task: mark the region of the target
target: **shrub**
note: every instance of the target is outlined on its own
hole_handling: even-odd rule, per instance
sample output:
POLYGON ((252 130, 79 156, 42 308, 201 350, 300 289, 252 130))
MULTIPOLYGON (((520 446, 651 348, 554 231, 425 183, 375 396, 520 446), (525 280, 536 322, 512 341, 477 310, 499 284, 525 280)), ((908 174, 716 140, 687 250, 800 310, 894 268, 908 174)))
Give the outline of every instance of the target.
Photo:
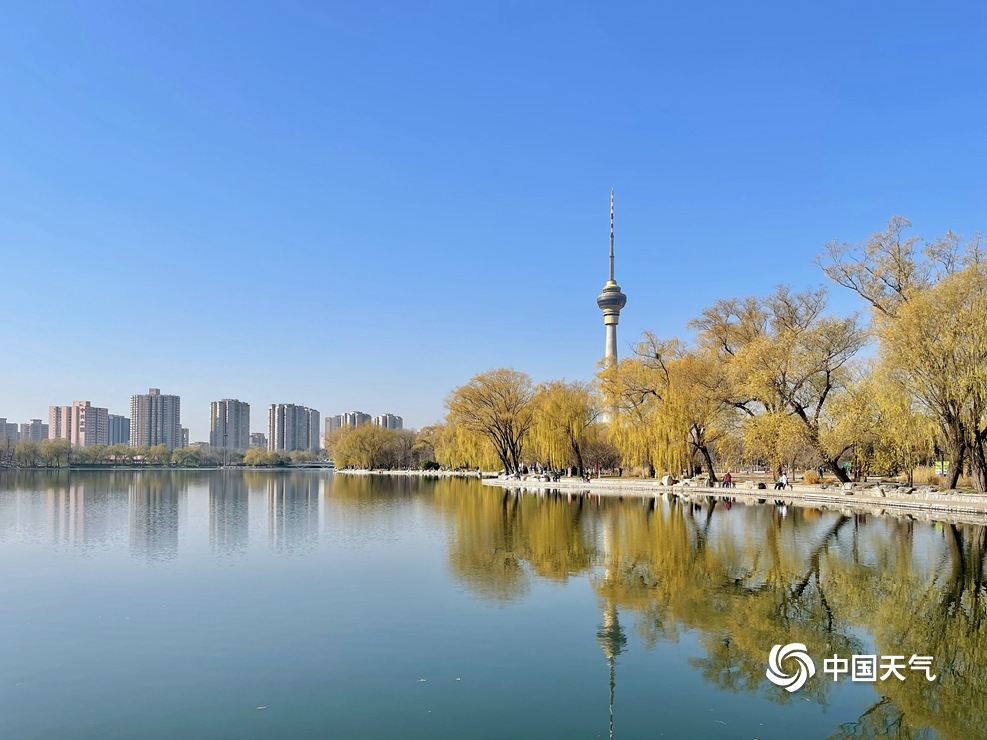
POLYGON ((432 460, 423 460, 420 466, 422 471, 440 470, 440 464, 432 460))
POLYGON ((933 467, 925 466, 916 468, 913 475, 913 479, 916 484, 922 485, 941 486, 943 482, 941 477, 938 475, 933 467))
POLYGON ((809 469, 804 473, 803 478, 803 483, 811 485, 817 484, 821 482, 822 478, 818 472, 813 469, 809 469))

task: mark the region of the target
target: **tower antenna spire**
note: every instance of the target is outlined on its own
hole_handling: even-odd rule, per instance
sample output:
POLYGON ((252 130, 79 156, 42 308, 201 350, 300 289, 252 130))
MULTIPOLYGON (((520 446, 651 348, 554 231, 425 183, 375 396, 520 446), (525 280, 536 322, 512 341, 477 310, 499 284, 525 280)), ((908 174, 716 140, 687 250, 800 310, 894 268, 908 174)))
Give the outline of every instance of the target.
POLYGON ((615 280, 614 275, 614 190, 611 188, 610 207, 610 242, 609 265, 610 268, 609 275, 610 282, 615 280))

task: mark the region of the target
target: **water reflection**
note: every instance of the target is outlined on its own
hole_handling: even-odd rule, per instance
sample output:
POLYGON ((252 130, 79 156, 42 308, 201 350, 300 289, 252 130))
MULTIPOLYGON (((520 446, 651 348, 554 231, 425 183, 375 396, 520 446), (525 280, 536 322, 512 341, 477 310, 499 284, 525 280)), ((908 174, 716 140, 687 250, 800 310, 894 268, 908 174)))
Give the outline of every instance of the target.
MULTIPOLYGON (((922 525, 910 520, 812 509, 733 505, 728 509, 716 501, 687 501, 673 497, 641 502, 566 496, 489 492, 470 500, 437 490, 439 503, 448 508, 457 531, 450 554, 452 572, 480 596, 513 600, 522 596, 531 574, 561 579, 587 573, 601 601, 604 619, 597 636, 610 668, 613 693, 615 663, 624 645, 617 609, 630 613, 646 646, 676 640, 682 630, 697 630, 706 655, 692 662, 708 683, 729 691, 758 692, 781 704, 794 697, 765 680, 766 652, 771 645, 800 641, 814 657, 875 653, 933 655, 939 679, 928 683, 921 674, 872 684, 878 699, 856 722, 841 726, 832 737, 920 737, 930 727, 944 737, 987 737, 987 635, 984 569, 987 529, 979 525, 922 525), (862 634, 873 640, 873 650, 862 641, 862 634)), ((835 685, 829 677, 807 683, 797 696, 824 703, 835 685)))
POLYGON ((154 471, 135 474, 129 490, 130 518, 130 546, 133 554, 149 561, 174 559, 178 554, 180 524, 184 521, 187 496, 187 476, 154 471))
POLYGON ((306 471, 280 473, 269 478, 267 483, 269 538, 272 548, 281 553, 309 550, 317 544, 319 535, 319 491, 324 479, 306 471))
POLYGON ((911 519, 765 503, 760 505, 666 496, 622 500, 562 492, 527 494, 482 487, 475 481, 333 477, 313 471, 175 473, 147 471, 138 473, 38 474, 0 473, 0 543, 23 540, 48 542, 72 553, 115 544, 144 560, 169 562, 184 555, 191 501, 208 502, 208 540, 213 553, 224 556, 249 552, 251 530, 259 546, 279 556, 316 551, 321 539, 337 543, 341 526, 385 536, 424 513, 436 521, 444 537, 435 538, 451 578, 471 595, 495 603, 523 601, 541 581, 561 584, 576 579, 592 588, 599 615, 584 636, 597 656, 601 690, 609 673, 610 728, 619 734, 621 699, 617 678, 635 632, 646 650, 656 649, 690 631, 702 648, 691 664, 708 686, 784 704, 807 699, 826 705, 846 683, 835 684, 821 672, 794 696, 765 679, 767 650, 774 644, 804 643, 816 662, 835 654, 932 655, 937 679, 929 683, 918 673, 860 687, 872 700, 858 718, 832 727, 831 738, 987 737, 987 597, 984 568, 987 530, 983 525, 917 522, 911 519))
POLYGON ((222 471, 208 479, 209 505, 210 542, 214 552, 223 555, 240 555, 246 551, 249 543, 249 497, 247 484, 243 477, 235 471, 222 471))

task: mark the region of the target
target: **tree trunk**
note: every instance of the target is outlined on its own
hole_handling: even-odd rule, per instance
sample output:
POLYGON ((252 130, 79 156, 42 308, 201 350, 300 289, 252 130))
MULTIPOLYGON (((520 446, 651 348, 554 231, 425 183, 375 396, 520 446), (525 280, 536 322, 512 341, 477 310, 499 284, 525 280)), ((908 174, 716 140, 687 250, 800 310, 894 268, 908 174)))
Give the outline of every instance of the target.
POLYGON ((576 460, 578 468, 578 473, 580 477, 584 474, 584 464, 579 445, 574 437, 571 441, 573 454, 576 460))
POLYGON ((963 425, 957 421, 944 430, 947 436, 947 451, 950 456, 946 487, 948 489, 955 489, 959 478, 962 472, 965 459, 966 446, 963 425))
POLYGON ((976 433, 974 440, 971 446, 971 463, 973 482, 977 493, 984 493, 987 489, 987 455, 984 448, 985 438, 987 435, 987 429, 976 433))
POLYGON ((847 483, 851 482, 849 477, 845 470, 840 467, 838 458, 835 460, 826 460, 826 464, 838 480, 842 483, 847 483))
POLYGON ((711 455, 706 445, 696 445, 696 447, 702 456, 703 464, 705 468, 711 484, 715 484, 718 480, 715 474, 711 455))

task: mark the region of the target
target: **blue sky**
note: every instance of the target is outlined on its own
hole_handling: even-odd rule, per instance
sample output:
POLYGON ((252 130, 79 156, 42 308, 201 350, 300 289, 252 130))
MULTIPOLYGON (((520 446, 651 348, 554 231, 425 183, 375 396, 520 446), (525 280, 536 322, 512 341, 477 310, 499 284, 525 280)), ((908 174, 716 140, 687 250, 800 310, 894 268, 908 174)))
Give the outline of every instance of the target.
MULTIPOLYGON (((857 241, 904 213, 923 236, 984 230, 987 195, 987 24, 982 3, 580 3, 576 2, 258 3, 240 2, 20 3, 4 8, 0 37, 0 415, 19 423, 80 398, 127 414, 130 395, 154 386, 182 396, 183 420, 195 440, 207 437, 208 401, 231 396, 252 403, 252 429, 264 431, 270 402, 304 403, 330 414, 353 409, 401 414, 414 427, 440 420, 446 393, 480 370, 511 365, 540 379, 591 377, 603 349, 604 329, 595 298, 607 276, 609 188, 616 190, 617 279, 628 296, 618 333, 625 355, 643 330, 683 336, 686 322, 719 296, 765 294, 780 282, 807 288, 824 282, 810 260, 829 239, 857 241)), ((834 291, 834 309, 857 310, 852 297, 834 291)))

